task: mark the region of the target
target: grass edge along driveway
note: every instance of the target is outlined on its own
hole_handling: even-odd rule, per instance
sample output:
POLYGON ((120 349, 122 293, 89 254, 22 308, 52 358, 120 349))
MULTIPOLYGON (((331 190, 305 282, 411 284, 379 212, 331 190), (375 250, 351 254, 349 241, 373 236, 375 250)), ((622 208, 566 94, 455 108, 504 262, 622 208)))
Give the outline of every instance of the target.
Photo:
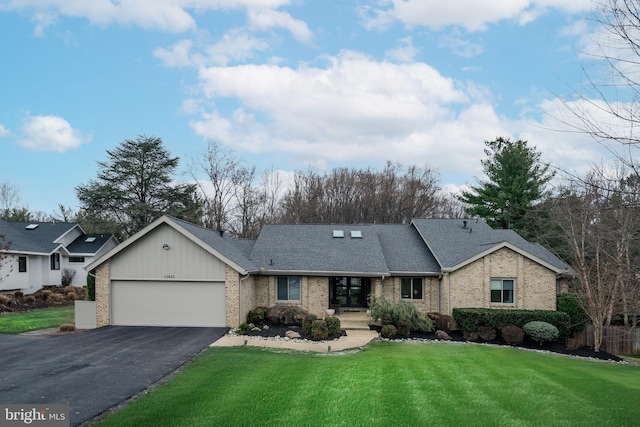
POLYGON ((0 334, 17 334, 41 329, 56 328, 65 323, 74 323, 75 310, 73 306, 56 308, 42 309, 25 312, 7 313, 0 315, 0 334))
POLYGON ((640 417, 640 367, 583 360, 514 349, 479 345, 451 344, 413 344, 377 342, 360 352, 343 355, 326 355, 278 352, 250 347, 212 348, 201 355, 178 376, 152 392, 102 420, 98 426, 244 426, 248 425, 379 426, 397 425, 464 426, 610 426, 635 425, 640 417))

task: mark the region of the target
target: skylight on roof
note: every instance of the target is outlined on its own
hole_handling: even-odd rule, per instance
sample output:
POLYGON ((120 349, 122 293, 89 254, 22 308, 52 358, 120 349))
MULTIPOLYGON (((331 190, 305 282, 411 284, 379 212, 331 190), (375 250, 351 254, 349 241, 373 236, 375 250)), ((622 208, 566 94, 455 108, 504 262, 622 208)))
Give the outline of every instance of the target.
POLYGON ((333 237, 336 238, 344 238, 344 230, 333 230, 333 237))
POLYGON ((25 227, 28 230, 33 230, 37 228, 38 228, 39 224, 30 224, 25 227))
POLYGON ((91 243, 95 241, 96 239, 96 237, 92 236, 85 238, 85 243, 91 243))
POLYGON ((360 230, 352 230, 351 233, 351 238, 362 238, 362 231, 360 230))

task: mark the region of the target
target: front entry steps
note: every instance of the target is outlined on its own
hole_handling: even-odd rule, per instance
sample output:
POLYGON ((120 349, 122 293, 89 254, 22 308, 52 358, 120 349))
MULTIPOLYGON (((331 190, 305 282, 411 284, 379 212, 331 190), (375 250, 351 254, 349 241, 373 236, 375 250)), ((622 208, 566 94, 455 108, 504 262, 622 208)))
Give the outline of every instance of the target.
POLYGON ((341 324, 341 328, 345 330, 368 330, 370 329, 368 324, 369 318, 366 311, 358 311, 346 312, 341 310, 340 314, 335 316, 340 319, 341 324))

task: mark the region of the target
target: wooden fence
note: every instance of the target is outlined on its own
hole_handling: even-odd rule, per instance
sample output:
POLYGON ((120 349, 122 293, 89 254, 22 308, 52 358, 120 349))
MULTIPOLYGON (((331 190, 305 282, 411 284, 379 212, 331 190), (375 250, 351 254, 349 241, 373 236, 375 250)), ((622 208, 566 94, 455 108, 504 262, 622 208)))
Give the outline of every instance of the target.
MULTIPOLYGON (((603 340, 601 350, 613 354, 640 354, 640 327, 633 328, 622 326, 603 326, 603 340)), ((593 337, 593 325, 587 325, 583 331, 574 335, 581 345, 586 345, 592 347, 594 342, 593 337)))

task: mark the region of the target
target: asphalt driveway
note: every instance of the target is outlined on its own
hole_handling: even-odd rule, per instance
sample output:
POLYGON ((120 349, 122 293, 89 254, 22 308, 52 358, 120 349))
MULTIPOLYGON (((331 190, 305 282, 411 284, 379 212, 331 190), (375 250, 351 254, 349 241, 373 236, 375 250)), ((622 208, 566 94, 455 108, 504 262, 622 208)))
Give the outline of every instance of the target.
POLYGON ((226 333, 227 328, 197 328, 127 327, 110 326, 66 335, 0 335, 0 403, 15 404, 70 404, 70 425, 78 425, 129 398, 169 374, 226 333))

